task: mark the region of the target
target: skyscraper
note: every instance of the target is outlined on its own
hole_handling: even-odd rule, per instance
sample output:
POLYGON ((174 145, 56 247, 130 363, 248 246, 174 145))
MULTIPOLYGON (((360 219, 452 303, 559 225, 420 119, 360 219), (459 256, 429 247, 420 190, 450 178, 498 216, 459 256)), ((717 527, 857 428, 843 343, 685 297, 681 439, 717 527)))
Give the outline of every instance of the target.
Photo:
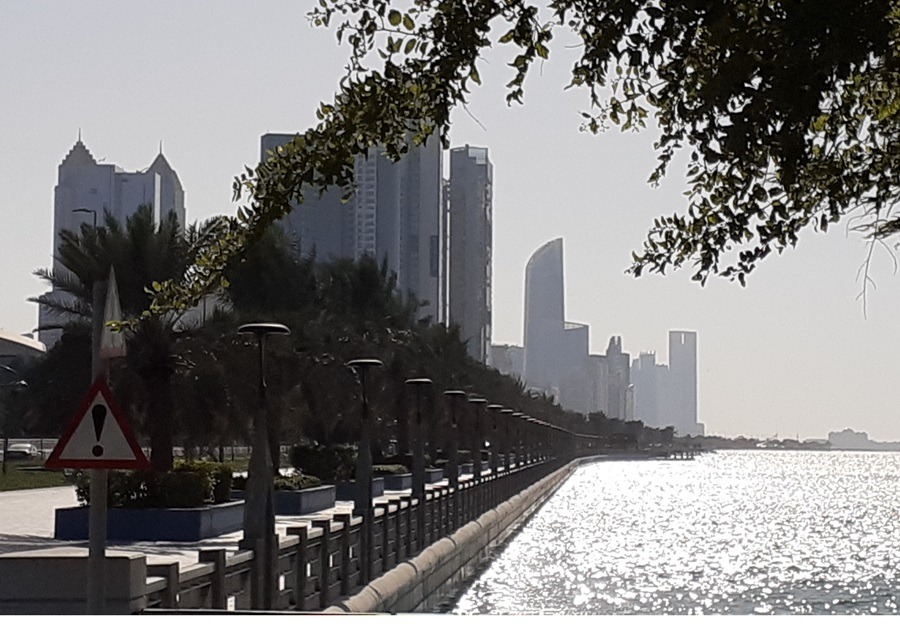
POLYGON ((677 432, 683 435, 703 435, 703 425, 698 423, 697 398, 697 333, 690 331, 669 331, 669 369, 670 373, 669 396, 672 414, 672 422, 677 432))
POLYGON ((492 291, 492 168, 487 149, 468 146, 451 150, 450 161, 449 209, 450 215, 449 260, 449 321, 458 325, 471 357, 487 364, 490 360, 492 291))
POLYGON ((563 334, 565 326, 564 294, 563 243, 562 237, 547 242, 533 253, 526 266, 525 279, 524 326, 525 378, 528 385, 546 392, 558 393, 559 374, 564 365, 565 355, 561 348, 564 343, 563 334))
MULTIPOLYGON (((435 137, 424 146, 412 146, 399 162, 394 163, 385 156, 383 148, 370 148, 368 157, 358 156, 355 165, 355 185, 351 199, 344 204, 341 199, 343 189, 328 189, 321 196, 314 190, 281 222, 302 255, 315 251, 318 259, 327 260, 342 257, 359 258, 366 254, 380 262, 387 260, 389 269, 396 273, 398 289, 405 295, 411 295, 424 304, 419 311, 420 318, 430 317, 434 321, 443 321, 441 288, 442 260, 441 254, 443 197, 441 143, 435 137)), ((261 159, 267 158, 269 152, 293 139, 295 134, 265 134, 261 140, 261 159)))
MULTIPOLYGON (((123 224, 141 205, 149 205, 156 221, 173 211, 183 228, 186 220, 183 189, 177 174, 161 152, 146 170, 135 172, 126 172, 116 165, 98 162, 79 138, 58 167, 58 180, 54 196, 53 272, 58 273, 64 271, 56 255, 63 230, 77 231, 83 223, 102 225, 107 212, 123 224)), ((43 306, 39 311, 40 327, 64 321, 43 306)), ((40 339, 50 347, 60 336, 60 330, 41 330, 40 339)), ((66 296, 61 293, 54 293, 58 297, 66 296)))

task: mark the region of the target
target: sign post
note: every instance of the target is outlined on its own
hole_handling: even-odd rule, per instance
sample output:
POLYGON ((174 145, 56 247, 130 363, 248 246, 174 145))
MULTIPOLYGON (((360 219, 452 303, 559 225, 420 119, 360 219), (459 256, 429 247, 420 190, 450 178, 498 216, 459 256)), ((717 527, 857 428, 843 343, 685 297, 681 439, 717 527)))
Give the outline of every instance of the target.
POLYGON ((88 601, 88 614, 103 614, 105 599, 105 560, 108 469, 148 470, 150 465, 114 397, 104 377, 100 375, 91 387, 76 415, 52 452, 45 465, 52 469, 73 468, 90 470, 91 484, 91 494, 89 522, 88 601))
POLYGON ((89 547, 87 583, 87 614, 103 614, 105 610, 105 552, 107 528, 108 469, 148 469, 149 464, 122 414, 106 382, 108 372, 107 359, 125 356, 124 335, 110 333, 107 322, 122 320, 114 271, 111 266, 108 282, 98 280, 93 283, 92 318, 92 376, 95 380, 76 416, 46 462, 48 468, 78 468, 89 469, 90 481, 89 547))

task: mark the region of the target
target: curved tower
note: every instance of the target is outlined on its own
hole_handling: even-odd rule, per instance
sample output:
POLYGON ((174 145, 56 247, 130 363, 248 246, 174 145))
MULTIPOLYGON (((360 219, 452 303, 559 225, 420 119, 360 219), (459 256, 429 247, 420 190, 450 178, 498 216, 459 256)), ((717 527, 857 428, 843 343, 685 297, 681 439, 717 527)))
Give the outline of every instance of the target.
POLYGON ((565 329, 564 294, 563 239, 557 238, 545 244, 533 253, 527 264, 525 276, 524 363, 525 380, 529 386, 552 392, 559 387, 559 375, 564 366, 564 333, 565 329))

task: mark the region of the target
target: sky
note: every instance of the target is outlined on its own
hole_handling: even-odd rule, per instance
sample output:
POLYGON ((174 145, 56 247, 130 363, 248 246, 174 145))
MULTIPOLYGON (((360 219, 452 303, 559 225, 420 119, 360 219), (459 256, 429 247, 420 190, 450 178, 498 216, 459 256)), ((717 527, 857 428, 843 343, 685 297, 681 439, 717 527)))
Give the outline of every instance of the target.
MULTIPOLYGON (((684 160, 676 161, 663 184, 653 189, 646 181, 655 164, 653 128, 639 133, 610 131, 597 137, 579 132, 580 112, 588 106, 586 93, 564 89, 575 53, 572 39, 559 35, 546 62, 526 82, 524 106, 506 106, 504 86, 512 76, 510 51, 500 46, 487 52, 479 69, 484 86, 475 89, 467 107, 454 112, 450 134, 453 147, 468 144, 487 147, 494 167, 493 342, 522 344, 524 268, 531 253, 553 237, 564 237, 567 320, 590 324, 592 352, 603 353, 611 335, 622 335, 623 349, 634 355, 655 350, 658 361, 667 362, 667 331, 674 329, 698 331, 699 418, 710 434, 818 438, 846 427, 867 431, 874 440, 900 440, 900 385, 897 381, 900 287, 889 252, 875 253, 866 310, 858 299, 862 286, 857 273, 867 254, 866 242, 840 224, 826 235, 808 231, 794 250, 766 260, 745 286, 714 278, 703 288, 690 280, 690 270, 636 279, 624 273, 655 217, 685 210, 684 160)), ((31 0, 3 0, 0 11, 0 328, 21 334, 37 327, 37 307, 25 300, 46 290, 32 272, 51 263, 53 193, 58 167, 80 133, 92 155, 132 171, 148 167, 161 145, 185 187, 188 221, 235 212, 230 190, 233 177, 257 161, 262 133, 302 131, 314 124, 317 104, 333 97, 348 54, 329 30, 311 28, 305 16, 313 0, 246 4, 228 0, 159 1, 141 4, 89 0, 72 3, 31 0)))

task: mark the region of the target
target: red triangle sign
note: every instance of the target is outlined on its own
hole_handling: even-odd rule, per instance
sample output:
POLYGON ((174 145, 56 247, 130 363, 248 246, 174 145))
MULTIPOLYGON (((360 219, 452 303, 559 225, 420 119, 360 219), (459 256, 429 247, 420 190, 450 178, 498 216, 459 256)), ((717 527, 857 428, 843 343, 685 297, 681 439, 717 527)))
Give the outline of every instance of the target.
POLYGON ((52 469, 72 468, 87 469, 119 469, 140 470, 149 469, 150 465, 104 378, 99 377, 89 390, 76 415, 50 455, 45 465, 52 469))

